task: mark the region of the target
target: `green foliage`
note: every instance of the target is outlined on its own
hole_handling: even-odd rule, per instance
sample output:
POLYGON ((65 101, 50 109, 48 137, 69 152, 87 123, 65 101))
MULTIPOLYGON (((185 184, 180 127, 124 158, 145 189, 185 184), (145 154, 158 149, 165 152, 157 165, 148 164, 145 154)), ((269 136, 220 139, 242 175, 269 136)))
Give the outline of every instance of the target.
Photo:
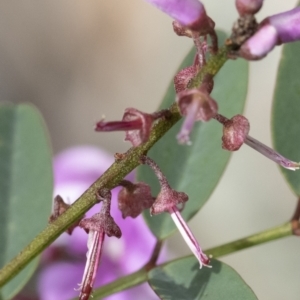
MULTIPOLYGON (((20 251, 46 226, 48 218, 51 212, 52 192, 53 187, 51 153, 48 139, 43 121, 38 111, 33 107, 29 105, 7 105, 1 104, 0 109, 0 202, 1 207, 0 214, 0 268, 14 257, 20 251)), ((22 287, 30 277, 37 266, 38 261, 37 259, 30 264, 16 277, 12 280, 1 290, 2 298, 7 299, 13 297, 22 287)))
POLYGON ((257 299, 254 293, 238 274, 231 268, 222 262, 215 260, 211 261, 212 269, 205 267, 199 271, 199 262, 193 257, 185 257, 159 267, 152 269, 148 274, 149 282, 151 286, 161 299, 179 300, 186 299, 193 300, 200 299, 213 300, 217 299, 244 300, 253 300, 257 299))
MULTIPOLYGON (((189 200, 186 204, 182 214, 186 220, 191 219, 205 203, 208 199, 219 181, 228 161, 230 156, 230 152, 223 150, 221 146, 222 127, 216 121, 212 120, 206 123, 198 122, 194 128, 191 136, 192 146, 180 145, 177 143, 176 136, 180 129, 182 122, 177 123, 150 151, 148 155, 157 162, 168 179, 172 188, 177 190, 186 192, 189 196, 189 200)), ((211 96, 218 102, 220 113, 230 118, 231 117, 242 112, 244 107, 247 92, 248 80, 248 64, 245 60, 228 61, 214 79, 214 89, 211 96)), ((167 213, 151 217, 147 211, 144 216, 153 233, 160 239, 164 239, 175 230, 175 225, 167 213)), ((146 182, 151 185, 153 194, 156 195, 159 191, 159 187, 158 182, 153 173, 149 168, 144 166, 138 168, 138 180, 146 182)), ((160 108, 168 108, 175 98, 175 93, 172 81, 169 87, 160 108)), ((194 51, 191 51, 187 56, 179 69, 181 69, 192 64, 194 57, 194 51)), ((224 34, 219 33, 219 39, 224 41, 224 34)))
MULTIPOLYGON (((282 55, 278 71, 277 80, 273 102, 272 119, 272 125, 273 141, 275 149, 281 154, 294 161, 300 161, 300 78, 300 55, 300 42, 287 44, 283 48, 282 55)), ((294 172, 283 168, 280 169, 293 191, 296 195, 300 196, 300 172, 298 171, 294 172)))

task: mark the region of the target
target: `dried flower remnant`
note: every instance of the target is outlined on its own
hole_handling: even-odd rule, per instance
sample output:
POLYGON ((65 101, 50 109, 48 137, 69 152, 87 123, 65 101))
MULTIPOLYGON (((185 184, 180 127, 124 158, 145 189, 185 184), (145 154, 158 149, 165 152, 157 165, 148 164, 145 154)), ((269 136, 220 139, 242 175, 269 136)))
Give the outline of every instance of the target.
POLYGON ((101 132, 120 131, 125 131, 126 135, 125 140, 130 141, 134 147, 138 146, 148 140, 150 135, 151 128, 154 121, 164 116, 168 116, 169 110, 164 110, 150 114, 145 113, 138 110, 134 108, 127 108, 124 113, 122 121, 116 121, 106 122, 102 120, 97 123, 95 127, 95 131, 101 132))
MULTIPOLYGON (((65 212, 71 205, 68 204, 64 202, 64 201, 60 195, 58 195, 54 198, 53 211, 53 212, 49 218, 49 223, 51 223, 56 220, 59 216, 65 212)), ((71 235, 73 231, 79 224, 80 220, 78 220, 69 227, 66 231, 67 233, 71 235)))
POLYGON ((241 15, 238 19, 234 24, 232 29, 232 33, 229 39, 226 40, 226 45, 231 47, 231 51, 229 55, 230 58, 235 59, 239 56, 237 52, 246 40, 247 40, 252 36, 253 36, 256 31, 258 27, 258 24, 254 15, 250 14, 244 14, 246 15, 241 15))
POLYGON ((151 194, 151 189, 149 185, 143 182, 133 183, 123 179, 120 183, 121 186, 123 186, 118 195, 118 207, 122 213, 122 217, 125 218, 129 216, 135 219, 142 211, 151 207, 155 199, 151 194))
POLYGON ((214 118, 223 125, 223 133, 222 142, 223 140, 222 148, 231 151, 235 151, 239 149, 243 143, 244 143, 259 152, 263 155, 285 168, 296 171, 295 170, 300 168, 300 163, 294 162, 284 157, 276 151, 260 142, 248 135, 250 127, 248 120, 244 117, 240 115, 236 115, 231 119, 229 119, 218 113, 214 118))
POLYGON ((213 86, 213 82, 211 77, 207 77, 204 81, 200 89, 193 89, 185 90, 179 93, 178 93, 176 101, 177 101, 181 115, 185 116, 185 119, 180 131, 177 136, 177 139, 180 144, 191 144, 189 136, 196 121, 207 121, 214 117, 217 112, 218 108, 217 102, 208 94, 211 92, 213 86))
POLYGON ((271 16, 265 19, 260 23, 259 28, 256 33, 245 42, 241 47, 239 51, 239 55, 244 58, 248 60, 256 60, 260 59, 264 57, 277 45, 284 43, 292 42, 300 40, 300 6, 293 9, 282 13, 271 16))
MULTIPOLYGON (((206 34, 202 34, 196 31, 194 31, 186 27, 182 26, 179 22, 175 21, 172 22, 174 32, 179 36, 185 36, 191 38, 192 38, 196 48, 196 56, 195 56, 198 62, 199 68, 201 68, 205 65, 206 61, 206 57, 205 56, 208 51, 213 52, 211 53, 216 53, 218 48, 217 41, 217 37, 214 31, 212 31, 211 36, 211 42, 212 46, 208 46, 207 40, 207 36, 206 34)), ((212 29, 214 26, 214 24, 212 24, 212 29)))
POLYGON ((103 244, 105 234, 109 236, 115 236, 118 238, 120 238, 122 234, 120 229, 113 219, 110 214, 111 196, 111 192, 106 189, 102 189, 97 196, 99 201, 102 201, 102 206, 100 212, 96 214, 90 218, 84 219, 80 222, 79 226, 85 229, 88 233, 88 246, 87 259, 82 281, 80 285, 80 291, 79 300, 87 300, 91 294, 99 263, 101 255, 101 251, 103 244))
POLYGON ((179 36, 187 36, 185 37, 193 38, 193 31, 190 29, 186 27, 181 25, 178 21, 173 21, 172 24, 174 32, 179 36))
POLYGON ((146 164, 153 170, 159 181, 161 189, 155 201, 152 206, 150 211, 152 215, 159 214, 165 212, 169 212, 175 224, 189 247, 199 262, 200 268, 204 265, 205 266, 209 266, 209 259, 203 252, 192 232, 190 230, 187 224, 180 214, 178 207, 183 207, 188 200, 188 195, 183 192, 179 192, 171 188, 166 178, 163 174, 158 166, 153 160, 146 156, 141 156, 141 163, 146 164))

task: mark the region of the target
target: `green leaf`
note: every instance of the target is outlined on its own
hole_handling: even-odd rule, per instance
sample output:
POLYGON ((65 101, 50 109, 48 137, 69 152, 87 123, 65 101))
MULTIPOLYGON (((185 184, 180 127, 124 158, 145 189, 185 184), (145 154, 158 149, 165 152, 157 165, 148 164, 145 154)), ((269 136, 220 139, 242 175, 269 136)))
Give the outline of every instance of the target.
MULTIPOLYGON (((189 196, 189 200, 186 204, 182 213, 184 218, 188 220, 192 218, 208 199, 216 186, 225 168, 230 156, 230 152, 226 151, 221 148, 222 127, 214 119, 206 123, 198 122, 194 128, 191 136, 192 146, 178 145, 176 136, 180 129, 182 121, 177 124, 150 150, 148 155, 157 162, 168 179, 173 189, 186 192, 189 196)), ((229 118, 242 112, 244 107, 246 97, 248 81, 248 63, 243 60, 236 60, 227 62, 214 79, 214 88, 212 96, 219 104, 219 112, 229 118)), ((144 216, 152 232, 160 239, 164 239, 174 231, 175 227, 168 213, 151 217, 147 211, 144 216)), ((159 191, 159 184, 152 171, 147 166, 141 166, 138 170, 138 180, 146 182, 151 185, 153 194, 156 195, 159 191)), ((168 107, 174 102, 175 94, 172 82, 171 83, 161 106, 162 109, 168 107)), ((191 51, 185 59, 180 69, 192 64, 194 56, 194 51, 191 51)), ((224 35, 219 34, 220 39, 224 41, 224 35)))
MULTIPOLYGON (((0 268, 9 261, 41 231, 46 226, 51 210, 53 182, 52 177, 52 164, 50 147, 43 120, 38 111, 30 105, 8 105, 0 104, 0 206, 0 268)), ((38 260, 36 259, 30 264, 17 276, 5 286, 2 288, 1 293, 3 299, 8 299, 13 297, 23 286, 27 282, 37 266, 38 260)))
MULTIPOLYGON (((286 44, 283 49, 277 77, 275 92, 273 101, 272 116, 272 134, 274 147, 282 155, 294 161, 300 161, 300 79, 300 42, 286 44)), ((293 191, 296 195, 300 196, 300 171, 292 171, 282 168, 280 169, 293 191)))
POLYGON ((161 299, 179 300, 186 299, 192 300, 197 299, 214 300, 219 299, 242 300, 253 300, 258 299, 248 285, 243 280, 238 273, 226 264, 216 260, 211 261, 212 268, 205 268, 199 269, 199 262, 193 257, 186 257, 153 269, 148 274, 149 282, 151 286, 161 299))

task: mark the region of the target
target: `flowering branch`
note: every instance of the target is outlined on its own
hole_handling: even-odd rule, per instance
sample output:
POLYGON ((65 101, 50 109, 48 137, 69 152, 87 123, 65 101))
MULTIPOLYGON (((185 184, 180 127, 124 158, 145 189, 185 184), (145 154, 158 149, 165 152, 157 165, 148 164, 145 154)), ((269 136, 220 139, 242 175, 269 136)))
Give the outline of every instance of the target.
MULTIPOLYGON (((291 221, 281 225, 249 236, 226 244, 209 249, 204 251, 215 258, 221 257, 237 251, 241 250, 265 243, 279 239, 288 236, 295 235, 293 227, 293 221, 291 221)), ((146 266, 139 270, 127 276, 122 277, 118 279, 95 290, 94 291, 93 295, 98 298, 102 298, 110 295, 119 291, 130 288, 139 284, 146 282, 148 279, 147 274, 147 270, 146 266)), ((299 220, 298 222, 298 229, 299 227, 299 220)), ((167 262, 170 263, 174 260, 167 262)))
MULTIPOLYGON (((39 254, 49 245, 62 233, 85 214, 85 212, 98 202, 96 196, 97 191, 106 188, 110 190, 117 186, 122 179, 140 164, 140 157, 146 154, 153 145, 176 123, 181 119, 181 116, 176 102, 169 107, 170 114, 167 118, 159 119, 152 129, 148 141, 139 146, 130 148, 124 155, 118 155, 114 164, 95 182, 91 186, 84 194, 80 196, 72 206, 50 224, 39 234, 12 260, 0 270, 0 287, 6 283, 16 275, 33 259, 39 254)), ((207 60, 206 65, 202 68, 191 82, 189 88, 195 87, 201 84, 205 74, 216 75, 227 59, 227 55, 230 49, 226 46, 220 48, 217 54, 212 56, 207 60)))
MULTIPOLYGON (((290 221, 278 226, 263 231, 238 240, 205 250, 208 255, 216 258, 227 255, 231 253, 265 243, 293 235, 300 236, 300 197, 298 199, 295 211, 290 221)), ((95 290, 93 295, 96 297, 102 298, 125 289, 127 289, 147 281, 148 280, 147 273, 149 270, 155 267, 156 257, 156 252, 159 252, 162 243, 159 241, 154 248, 153 253, 149 261, 146 265, 136 272, 118 279, 95 290), (154 258, 154 264, 153 261, 153 256, 154 258)), ((171 260, 167 263, 173 262, 171 260)))

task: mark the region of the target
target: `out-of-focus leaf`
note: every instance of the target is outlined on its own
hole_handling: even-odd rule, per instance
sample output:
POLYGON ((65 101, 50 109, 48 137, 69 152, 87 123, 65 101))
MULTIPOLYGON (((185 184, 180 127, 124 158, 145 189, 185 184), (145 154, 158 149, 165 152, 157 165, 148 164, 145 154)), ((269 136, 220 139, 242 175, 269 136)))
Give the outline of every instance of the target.
POLYGON ((199 269, 199 262, 193 257, 186 257, 153 269, 148 274, 149 282, 151 286, 161 299, 166 300, 180 300, 185 299, 194 300, 198 299, 213 300, 219 299, 242 300, 257 300, 257 298, 251 289, 243 280, 237 272, 227 265, 217 260, 212 260, 211 264, 213 268, 205 268, 199 269))
MULTIPOLYGON (((177 124, 149 151, 148 155, 157 162, 168 179, 173 189, 186 192, 189 196, 189 200, 186 204, 182 214, 187 221, 192 218, 208 199, 216 186, 225 168, 230 156, 230 152, 226 151, 221 148, 222 127, 216 121, 212 120, 206 123, 202 122, 198 122, 194 128, 191 136, 192 146, 180 145, 177 143, 176 136, 180 129, 182 121, 177 124)), ((246 98, 248 82, 248 63, 243 60, 238 60, 234 61, 228 61, 214 79, 214 88, 212 96, 218 103, 219 107, 219 112, 229 118, 243 111, 246 98)), ((165 238, 173 232, 175 228, 169 214, 166 213, 156 216, 151 217, 147 211, 144 216, 153 233, 160 239, 165 238)), ((159 191, 159 187, 158 182, 151 170, 145 166, 140 166, 138 172, 138 180, 146 182, 151 185, 153 194, 156 195, 159 191)), ((170 106, 174 101, 175 95, 173 83, 171 83, 160 108, 165 108, 170 106)), ((194 51, 191 51, 185 59, 180 69, 192 64, 194 56, 194 51)), ((219 33, 219 39, 223 41, 225 35, 219 33)))
MULTIPOLYGON (((284 156, 294 161, 300 161, 300 66, 300 42, 286 44, 283 49, 277 77, 275 92, 273 101, 272 118, 272 133, 274 146, 277 151, 284 156)), ((296 195, 300 196, 300 171, 295 171, 295 172, 282 168, 280 169, 292 189, 296 195)))
MULTIPOLYGON (((13 258, 25 246, 46 226, 51 209, 53 183, 52 176, 52 167, 50 147, 43 120, 37 110, 33 107, 29 105, 8 105, 0 104, 0 206, 0 268, 13 258)), ((32 262, 16 277, 1 289, 1 294, 3 299, 8 299, 13 297, 29 279, 37 266, 37 259, 32 262)))

